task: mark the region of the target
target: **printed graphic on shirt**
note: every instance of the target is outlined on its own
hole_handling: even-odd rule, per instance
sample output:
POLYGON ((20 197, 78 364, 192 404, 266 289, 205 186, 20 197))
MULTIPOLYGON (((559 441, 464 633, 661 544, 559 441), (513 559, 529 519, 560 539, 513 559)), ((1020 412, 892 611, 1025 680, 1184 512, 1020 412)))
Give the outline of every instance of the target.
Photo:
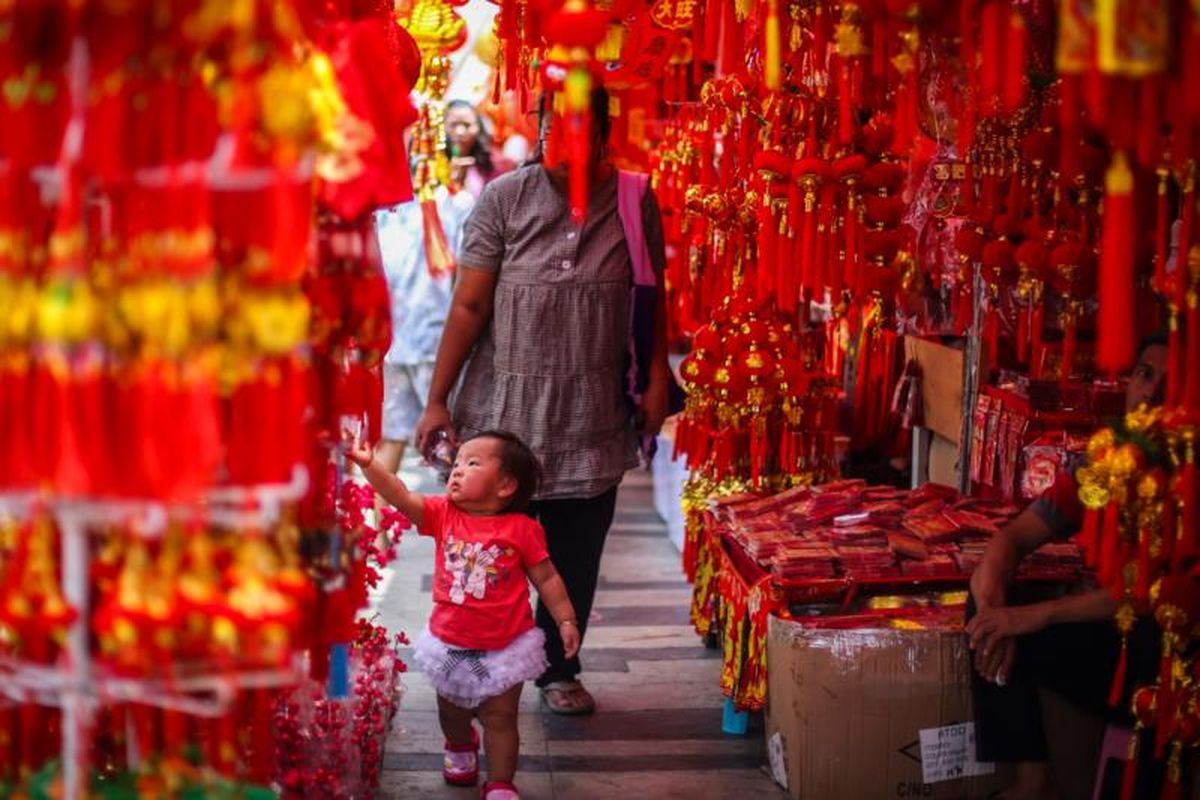
POLYGON ((465 542, 448 534, 443 545, 443 561, 446 579, 449 584, 448 594, 451 602, 460 605, 464 603, 468 595, 478 600, 483 599, 489 587, 493 587, 507 576, 508 568, 497 564, 501 558, 516 553, 511 547, 501 547, 496 544, 485 545, 481 542, 465 542))

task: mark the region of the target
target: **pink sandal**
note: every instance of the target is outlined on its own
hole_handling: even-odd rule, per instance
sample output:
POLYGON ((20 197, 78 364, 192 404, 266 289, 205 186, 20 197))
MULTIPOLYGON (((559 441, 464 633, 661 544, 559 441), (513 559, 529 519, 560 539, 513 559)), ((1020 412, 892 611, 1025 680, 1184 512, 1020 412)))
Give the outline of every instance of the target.
POLYGON ((478 733, 472 727, 472 741, 468 744, 456 745, 446 741, 444 746, 443 777, 446 783, 457 786, 474 786, 479 780, 479 740, 478 733))
POLYGON ((520 800, 516 787, 511 782, 495 781, 490 781, 481 786, 481 800, 520 800))

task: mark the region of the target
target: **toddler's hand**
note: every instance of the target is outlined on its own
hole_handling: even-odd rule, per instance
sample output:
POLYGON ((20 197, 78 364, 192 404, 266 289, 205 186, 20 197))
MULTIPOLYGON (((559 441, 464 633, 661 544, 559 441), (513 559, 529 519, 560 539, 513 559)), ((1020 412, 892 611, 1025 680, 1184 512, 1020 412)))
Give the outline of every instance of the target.
POLYGON ((581 640, 580 632, 577 625, 573 622, 568 622, 559 626, 560 634, 563 642, 565 658, 570 659, 574 657, 578 652, 580 648, 581 640))
POLYGON ((370 464, 374 457, 372 449, 364 442, 346 432, 343 438, 343 448, 348 458, 359 466, 364 468, 370 464))

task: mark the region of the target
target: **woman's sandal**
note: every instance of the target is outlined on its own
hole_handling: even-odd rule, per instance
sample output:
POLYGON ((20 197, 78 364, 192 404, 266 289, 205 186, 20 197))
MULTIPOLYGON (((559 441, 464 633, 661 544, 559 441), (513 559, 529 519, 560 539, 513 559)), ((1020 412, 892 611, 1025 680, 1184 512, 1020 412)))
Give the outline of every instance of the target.
POLYGON ((481 800, 520 800, 516 787, 511 782, 493 781, 489 781, 481 786, 481 800))
POLYGON ((473 786, 477 784, 479 776, 479 739, 477 731, 472 726, 472 741, 468 744, 456 745, 446 741, 444 746, 443 777, 447 784, 458 786, 473 786))
POLYGON ((553 682, 542 688, 542 699, 551 712, 561 715, 585 715, 594 712, 596 707, 594 698, 578 680, 553 682))

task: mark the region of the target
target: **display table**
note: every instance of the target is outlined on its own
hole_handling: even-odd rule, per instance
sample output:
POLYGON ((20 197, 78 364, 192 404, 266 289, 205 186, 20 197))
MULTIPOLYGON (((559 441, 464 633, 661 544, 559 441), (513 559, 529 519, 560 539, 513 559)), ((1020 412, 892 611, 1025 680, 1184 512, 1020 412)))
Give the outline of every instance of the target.
MULTIPOLYGON (((930 485, 911 492, 885 487, 870 487, 857 480, 799 488, 764 497, 741 495, 712 500, 687 544, 694 552, 692 622, 701 636, 715 635, 723 651, 722 688, 738 710, 761 710, 767 703, 766 625, 770 614, 808 616, 813 627, 868 627, 874 624, 897 624, 919 629, 932 625, 961 625, 966 585, 990 538, 1017 510, 1011 505, 959 497, 952 489, 930 485), (910 603, 906 598, 919 593, 930 599, 910 603)), ((1019 579, 1067 584, 1077 581, 1083 571, 1079 551, 1073 544, 1053 543, 1041 548, 1022 563, 1019 579)))

